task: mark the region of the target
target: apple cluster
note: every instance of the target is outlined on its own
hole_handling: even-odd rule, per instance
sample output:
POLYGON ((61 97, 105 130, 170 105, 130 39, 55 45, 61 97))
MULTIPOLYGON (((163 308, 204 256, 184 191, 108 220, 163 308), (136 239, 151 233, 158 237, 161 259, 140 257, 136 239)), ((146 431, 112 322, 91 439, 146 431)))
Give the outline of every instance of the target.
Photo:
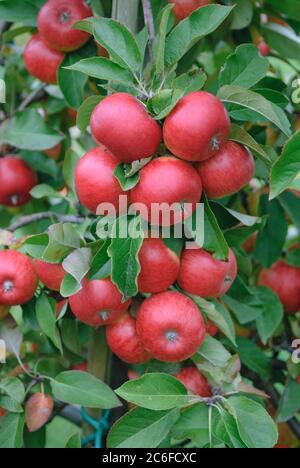
POLYGON ((89 40, 90 36, 87 32, 73 29, 72 26, 78 21, 92 16, 92 11, 83 0, 74 0, 71 2, 67 0, 48 0, 40 10, 38 17, 38 32, 30 40, 25 48, 24 55, 24 59, 26 68, 31 75, 48 84, 57 84, 57 73, 60 66, 64 59, 66 52, 70 52, 80 48, 89 40))

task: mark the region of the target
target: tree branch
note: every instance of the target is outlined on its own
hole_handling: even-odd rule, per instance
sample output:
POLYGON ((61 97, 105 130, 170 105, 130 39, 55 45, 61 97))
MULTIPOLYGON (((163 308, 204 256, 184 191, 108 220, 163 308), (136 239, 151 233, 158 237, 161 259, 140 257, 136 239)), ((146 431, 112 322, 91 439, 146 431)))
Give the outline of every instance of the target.
POLYGON ((52 212, 42 212, 20 217, 17 221, 11 224, 7 229, 12 232, 20 228, 37 221, 56 218, 60 222, 67 222, 77 224, 82 223, 85 218, 74 215, 63 215, 58 213, 52 212))
POLYGON ((145 24, 147 28, 149 37, 149 50, 151 58, 152 60, 153 58, 153 45, 155 37, 155 29, 153 15, 152 9, 151 0, 142 0, 144 15, 145 24))
POLYGON ((23 110, 32 103, 41 98, 47 85, 44 83, 42 83, 42 84, 24 99, 24 100, 17 109, 17 112, 23 110))

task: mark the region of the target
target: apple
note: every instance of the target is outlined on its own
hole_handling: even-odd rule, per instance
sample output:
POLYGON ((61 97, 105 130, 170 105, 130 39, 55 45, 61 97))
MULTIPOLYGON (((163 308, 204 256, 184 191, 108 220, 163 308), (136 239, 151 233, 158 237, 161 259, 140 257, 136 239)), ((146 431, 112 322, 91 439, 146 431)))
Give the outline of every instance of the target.
POLYGON ((32 299, 36 289, 38 281, 33 262, 29 257, 17 251, 11 250, 2 250, 0 253, 0 305, 22 305, 32 299))
POLYGON ((266 43, 264 39, 261 39, 259 42, 258 47, 260 54, 264 57, 268 56, 270 54, 271 50, 267 43, 266 43))
POLYGON ((11 207, 21 206, 26 204, 31 199, 30 192, 33 187, 37 184, 37 175, 21 158, 12 155, 8 155, 0 159, 0 204, 11 207))
POLYGON ((75 0, 71 1, 67 0, 49 0, 41 7, 38 17, 38 27, 39 33, 45 42, 54 49, 60 51, 69 52, 77 49, 84 45, 89 40, 90 36, 87 32, 75 29, 73 29, 73 25, 78 21, 94 15, 91 10, 83 0, 75 0))
POLYGON ((196 204, 200 201, 202 193, 202 185, 200 177, 196 170, 193 166, 186 162, 171 156, 164 156, 153 160, 140 171, 140 181, 131 191, 130 199, 134 207, 138 208, 141 203, 148 209, 147 218, 143 210, 140 214, 152 224, 157 224, 167 226, 180 222, 188 217, 196 208, 196 204), (168 208, 175 203, 179 206, 174 210, 170 214, 168 209, 165 215, 158 211, 159 204, 164 204, 168 208), (183 211, 183 203, 188 203, 192 204, 191 209, 188 207, 183 211))
POLYGON ((228 291, 236 277, 237 273, 237 264, 235 256, 232 250, 229 251, 228 261, 222 261, 217 259, 210 253, 202 249, 187 249, 182 252, 180 271, 178 278, 178 283, 183 290, 191 294, 197 295, 204 298, 215 298, 223 295, 228 291))
POLYGON ((144 105, 134 97, 126 93, 115 93, 102 100, 95 108, 92 114, 90 124, 93 137, 97 142, 106 146, 121 162, 128 163, 153 156, 158 150, 161 140, 161 130, 160 125, 148 114, 144 105))
POLYGON ((206 334, 206 329, 204 320, 198 308, 192 300, 186 296, 176 291, 168 291, 153 295, 145 300, 138 311, 136 325, 137 333, 144 347, 154 358, 164 362, 176 362, 185 360, 191 357, 199 348, 203 342, 206 334))
POLYGON ((26 69, 31 75, 48 84, 57 84, 57 72, 64 58, 64 54, 49 47, 41 38, 37 33, 31 39, 26 46, 24 52, 24 60, 26 69))
POLYGON ((254 159, 249 150, 245 147, 232 141, 227 141, 222 147, 218 153, 214 157, 199 163, 198 168, 202 182, 204 191, 209 198, 218 199, 228 196, 237 192, 250 182, 254 175, 255 167, 254 159))
POLYGON ((54 146, 55 147, 43 151, 43 153, 51 159, 56 160, 58 160, 60 156, 62 149, 62 145, 63 144, 59 143, 58 144, 54 146))
POLYGON ((49 420, 52 414, 54 406, 53 400, 51 396, 43 393, 34 393, 26 403, 25 408, 25 421, 29 432, 36 432, 46 424, 49 420))
POLYGON ((106 332, 107 342, 111 350, 123 361, 130 364, 141 364, 147 362, 151 356, 144 348, 136 332, 136 321, 128 314, 121 316, 119 320, 106 328, 106 332))
POLYGON ((173 154, 182 159, 194 162, 206 160, 218 153, 224 142, 228 139, 231 126, 230 119, 224 106, 218 98, 208 92, 202 91, 190 93, 181 99, 165 120, 163 128, 163 137, 166 146, 173 154))
POLYGON ((35 264, 36 272, 40 280, 48 289, 60 292, 61 284, 66 274, 65 270, 63 268, 62 264, 58 264, 50 263, 43 261, 39 259, 36 259, 35 264))
POLYGON ((114 175, 115 169, 119 163, 118 159, 105 147, 102 145, 91 150, 80 159, 75 170, 75 185, 78 197, 81 203, 95 214, 100 203, 111 203, 118 212, 119 204, 119 196, 125 195, 117 179, 114 175))
POLYGON ((166 246, 162 239, 158 238, 145 238, 138 257, 140 262, 141 270, 138 279, 138 288, 140 292, 147 293, 156 293, 161 292, 169 288, 176 280, 179 272, 180 264, 179 257, 171 250, 166 246))
POLYGON ((112 324, 114 322, 127 310, 130 304, 130 300, 123 302, 123 297, 117 288, 110 279, 95 280, 91 281, 85 277, 82 284, 82 289, 74 295, 70 296, 70 306, 75 316, 82 322, 95 327, 112 324))
POLYGON ((206 378, 199 372, 197 368, 193 367, 184 367, 175 376, 187 389, 191 393, 198 395, 204 398, 210 397, 212 394, 212 390, 210 385, 206 378))
POLYGON ((212 337, 216 336, 219 331, 220 331, 218 327, 211 321, 209 319, 206 325, 206 330, 207 334, 211 336, 212 337))
POLYGON ((2 408, 0 408, 0 418, 4 417, 6 414, 6 410, 2 408))
POLYGON ((300 268, 287 264, 284 260, 279 260, 269 269, 263 269, 260 274, 258 284, 264 286, 271 288, 278 296, 287 314, 294 314, 300 311, 300 268))
POLYGON ((72 370, 84 372, 88 372, 88 362, 86 361, 83 362, 78 364, 76 364, 72 366, 72 370))
POLYGON ((212 3, 212 0, 169 0, 167 1, 171 4, 175 4, 173 11, 177 21, 180 21, 184 19, 189 16, 192 12, 204 6, 208 5, 212 3))

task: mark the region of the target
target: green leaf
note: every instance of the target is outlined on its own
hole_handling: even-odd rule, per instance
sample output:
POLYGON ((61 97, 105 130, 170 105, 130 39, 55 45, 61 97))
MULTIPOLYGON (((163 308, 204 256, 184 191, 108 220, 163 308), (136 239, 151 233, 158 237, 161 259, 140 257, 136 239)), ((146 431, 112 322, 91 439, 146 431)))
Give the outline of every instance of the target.
POLYGON ((36 26, 38 11, 39 13, 39 7, 29 0, 14 0, 13 2, 10 0, 0 1, 0 17, 2 21, 15 22, 20 22, 32 26, 36 26))
POLYGON ((289 379, 286 385, 282 396, 279 404, 277 416, 276 420, 279 423, 285 422, 289 420, 293 417, 296 416, 300 408, 300 397, 299 384, 296 380, 289 379))
POLYGON ((72 352, 80 356, 82 355, 82 348, 80 344, 78 325, 78 321, 71 319, 63 319, 61 322, 61 333, 63 344, 72 352))
POLYGON ((77 72, 76 69, 72 68, 72 65, 80 60, 80 55, 76 52, 74 52, 66 55, 58 71, 58 82, 59 86, 68 105, 72 108, 77 109, 82 104, 84 97, 84 88, 87 82, 87 77, 82 74, 77 72))
MULTIPOLYGON (((84 100, 78 111, 76 123, 78 128, 83 132, 85 132, 88 126, 89 126, 91 115, 95 107, 100 103, 104 96, 100 96, 96 95, 94 96, 90 96, 84 100)), ((87 60, 93 60, 91 59, 84 59, 87 60)))
POLYGON ((159 39, 157 48, 155 56, 156 62, 156 67, 157 73, 161 74, 164 72, 165 64, 165 52, 166 38, 168 31, 168 27, 171 16, 171 13, 174 6, 173 4, 168 4, 163 10, 161 15, 161 19, 159 29, 159 39))
POLYGON ((62 353, 62 350, 60 336, 58 330, 56 326, 56 301, 43 293, 36 301, 36 315, 38 323, 41 329, 45 334, 62 353))
POLYGON ((291 125, 283 110, 263 97, 259 94, 253 91, 245 89, 239 86, 224 85, 218 93, 218 96, 223 102, 238 105, 251 110, 270 121, 280 129, 285 135, 290 136, 291 132, 291 125))
POLYGON ((266 3, 270 5, 276 12, 282 13, 290 18, 300 22, 300 6, 298 0, 287 0, 283 2, 282 0, 266 0, 266 3))
POLYGON ((14 449, 12 448, 18 449, 22 448, 23 444, 24 416, 19 414, 12 413, 8 413, 8 414, 1 418, 0 419, 0 448, 5 449, 14 449))
POLYGON ((257 289, 257 293, 263 305, 263 312, 258 318, 256 322, 258 332, 261 339, 264 344, 272 337, 281 323, 284 315, 283 307, 277 295, 269 288, 260 287, 257 289))
POLYGON ((80 159, 77 153, 70 148, 66 153, 65 156, 63 164, 63 171, 64 179, 68 187, 72 189, 75 193, 75 185, 74 176, 76 167, 79 160, 80 159))
POLYGON ((230 139, 247 147, 251 150, 269 167, 271 163, 271 161, 268 155, 264 150, 261 145, 257 143, 255 139, 243 128, 235 124, 232 124, 231 129, 230 139))
POLYGON ((90 278, 91 280, 102 279, 102 276, 103 268, 110 260, 109 253, 108 255, 108 250, 111 244, 111 240, 108 238, 103 244, 93 258, 90 270, 90 278), (99 276, 100 273, 100 278, 99 276))
POLYGON ((236 340, 234 324, 230 314, 226 308, 222 304, 215 300, 210 302, 198 296, 191 296, 191 297, 200 309, 200 311, 204 312, 208 318, 210 320, 223 332, 234 345, 236 345, 236 340))
POLYGON ((68 70, 76 71, 87 75, 91 77, 103 80, 112 81, 122 84, 131 86, 137 84, 131 73, 120 66, 114 63, 110 60, 106 58, 98 57, 88 58, 79 61, 68 67, 68 70))
POLYGON ((285 258, 285 262, 289 264, 298 268, 300 268, 300 249, 298 248, 296 249, 290 250, 285 258))
POLYGON ((270 359, 266 355, 256 344, 249 340, 245 338, 241 337, 237 337, 238 351, 242 362, 246 367, 259 375, 263 380, 267 380, 271 377, 272 363, 270 359))
POLYGON ((53 147, 63 140, 64 136, 59 133, 48 126, 40 115, 36 109, 28 109, 15 114, 17 115, 1 126, 0 131, 0 139, 2 142, 21 149, 32 150, 45 150, 53 147))
POLYGON ((253 16, 253 7, 251 1, 252 0, 238 0, 236 4, 236 8, 233 11, 233 20, 230 27, 234 30, 240 30, 246 28, 251 23, 253 16))
POLYGON ((24 411, 23 407, 20 403, 8 396, 0 396, 0 407, 9 412, 16 413, 23 413, 24 411))
POLYGON ((202 38, 216 30, 229 15, 233 8, 219 5, 210 5, 200 8, 194 12, 187 18, 180 22, 171 32, 167 38, 165 50, 165 63, 169 66, 173 65, 177 62, 202 38))
POLYGON ((300 131, 298 131, 290 138, 284 147, 280 157, 277 160, 273 166, 271 176, 271 185, 270 198, 271 200, 278 196, 290 186, 295 180, 299 178, 300 170, 300 160, 299 156, 300 150, 300 131))
POLYGON ((282 250, 285 243, 286 237, 288 230, 288 223, 286 219, 284 211, 278 200, 273 200, 269 203, 267 195, 263 195, 260 199, 260 215, 268 215, 265 226, 258 234, 256 242, 256 249, 254 255, 257 260, 265 267, 269 268, 273 263, 281 257, 282 250))
POLYGON ((227 411, 221 410, 220 418, 216 419, 217 425, 216 423, 215 432, 216 436, 225 443, 227 447, 234 448, 247 448, 244 443, 243 443, 239 434, 237 424, 234 418, 227 411))
POLYGON ((228 404, 230 408, 230 411, 236 420, 240 436, 248 448, 273 448, 278 439, 278 432, 275 423, 266 411, 259 403, 244 397, 235 397, 228 398, 228 404))
POLYGON ((110 251, 110 254, 112 262, 112 280, 119 290, 124 295, 124 299, 134 296, 138 293, 137 280, 140 270, 140 264, 138 258, 138 254, 142 245, 144 237, 141 225, 141 219, 139 215, 131 219, 125 215, 117 219, 113 227, 113 233, 110 251))
POLYGON ((76 249, 70 254, 66 258, 63 262, 63 266, 64 270, 68 273, 80 284, 83 279, 87 274, 90 268, 92 257, 92 252, 90 248, 84 248, 76 249))
POLYGON ((68 371, 57 375, 55 379, 51 380, 51 386, 54 396, 59 400, 66 403, 84 406, 91 408, 95 408, 108 409, 120 406, 120 402, 113 392, 105 383, 88 373, 75 371, 68 371))
POLYGON ((62 297, 67 298, 75 294, 82 288, 81 284, 77 282, 77 281, 72 275, 68 274, 67 273, 63 279, 61 286, 60 293, 62 297))
POLYGON ((179 419, 175 423, 172 429, 171 433, 174 438, 179 440, 188 438, 192 440, 197 443, 197 447, 203 447, 209 444, 209 423, 208 406, 202 403, 198 403, 185 409, 181 414, 179 419))
POLYGON ((298 35, 290 28, 285 27, 274 23, 269 23, 262 26, 262 32, 266 41, 271 48, 275 50, 283 57, 287 59, 294 59, 298 60, 300 51, 300 39, 298 35))
POLYGON ((220 86, 229 85, 233 85, 240 86, 247 89, 252 87, 267 75, 269 65, 267 59, 263 58, 259 52, 258 48, 252 44, 242 44, 236 48, 235 52, 227 58, 225 65, 220 74, 219 81, 220 86))
POLYGON ((73 438, 77 438, 77 441, 81 434, 81 430, 79 427, 65 419, 66 418, 56 416, 46 427, 46 441, 45 448, 49 449, 56 448, 67 448, 68 445, 73 438))
POLYGON ((300 232, 300 220, 299 201, 299 197, 293 193, 287 191, 287 192, 284 193, 279 197, 279 201, 281 205, 288 214, 290 218, 293 223, 297 228, 300 232))
POLYGON ((49 241, 49 239, 48 234, 37 234, 39 235, 31 236, 25 241, 24 246, 26 251, 31 257, 36 258, 41 258, 49 241))
POLYGON ((120 185, 123 191, 128 191, 135 187, 139 181, 140 179, 140 174, 141 173, 137 172, 129 178, 126 174, 126 165, 120 163, 116 168, 114 172, 114 176, 118 179, 120 185))
POLYGON ((22 150, 21 155, 22 159, 26 161, 35 171, 48 175, 54 179, 58 179, 60 177, 60 173, 59 168, 56 162, 44 154, 38 151, 28 151, 22 150))
POLYGON ((219 226, 216 218, 210 206, 206 196, 204 196, 205 211, 204 220, 204 249, 214 253, 215 257, 221 260, 227 260, 228 256, 229 248, 223 233, 219 226))
POLYGON ((25 390, 24 385, 18 378, 12 377, 9 377, 1 379, 0 384, 0 390, 2 390, 6 394, 13 400, 19 403, 23 403, 25 396, 25 390))
POLYGON ((124 399, 144 408, 158 411, 171 409, 185 405, 188 401, 188 395, 185 386, 175 378, 167 374, 159 373, 152 373, 148 374, 144 374, 141 378, 126 382, 121 387, 116 390, 117 395, 124 399))
POLYGON ((170 411, 153 411, 142 408, 136 408, 128 413, 116 422, 109 433, 107 443, 108 448, 156 448, 164 441, 180 414, 179 409, 174 409, 170 411))
POLYGON ((122 67, 135 72, 139 70, 141 66, 141 56, 139 48, 134 37, 128 29, 115 20, 106 18, 98 18, 93 22, 94 26, 94 34, 96 41, 100 43, 109 52, 111 57, 116 63, 122 67))
POLYGON ((222 344, 222 343, 206 334, 205 340, 197 352, 193 357, 195 363, 199 362, 199 358, 203 358, 205 359, 214 365, 218 367, 224 367, 231 357, 230 353, 226 349, 222 344))
POLYGON ((58 192, 49 185, 45 184, 39 184, 34 187, 30 192, 31 196, 36 199, 49 198, 53 197, 56 198, 61 198, 61 196, 59 192, 58 192))
POLYGON ((249 288, 241 278, 242 277, 238 276, 230 290, 229 295, 222 296, 222 299, 229 308, 233 311, 237 318, 240 324, 244 325, 253 321, 257 319, 261 315, 263 310, 261 301, 258 298, 256 292, 253 288, 249 288))
POLYGON ((62 223, 58 224, 55 224, 49 227, 49 241, 48 245, 45 250, 43 256, 43 260, 54 263, 59 262, 73 250, 81 247, 82 240, 79 234, 75 228, 71 223, 62 223))

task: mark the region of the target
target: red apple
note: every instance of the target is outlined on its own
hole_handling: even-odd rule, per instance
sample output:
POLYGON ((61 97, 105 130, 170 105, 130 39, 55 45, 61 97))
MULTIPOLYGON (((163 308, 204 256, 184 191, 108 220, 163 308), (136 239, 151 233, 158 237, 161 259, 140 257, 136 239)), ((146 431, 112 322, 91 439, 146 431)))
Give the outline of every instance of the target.
MULTIPOLYGON (((131 190, 131 202, 137 207, 141 203, 147 208, 148 212, 147 218, 144 212, 140 214, 153 224, 158 224, 168 226, 180 222, 189 216, 196 208, 196 203, 200 202, 202 191, 202 185, 200 177, 195 168, 188 163, 172 157, 164 156, 153 160, 140 171, 140 182, 131 190), (165 216, 158 209, 160 204, 164 204, 167 209, 174 203, 178 204, 175 210, 169 216, 165 216), (188 206, 184 212, 182 203, 192 203, 191 210, 188 206)), ((169 211, 165 214, 169 215, 169 211)))
POLYGON ((49 420, 53 412, 54 404, 52 397, 43 393, 36 393, 27 401, 25 409, 25 419, 27 427, 29 432, 33 432, 37 431, 46 424, 49 420))
POLYGON ((178 282, 181 288, 191 294, 197 295, 205 298, 210 297, 218 297, 223 295, 228 291, 236 277, 237 273, 237 265, 235 256, 231 249, 229 252, 228 262, 215 259, 212 254, 202 249, 192 249, 190 250, 184 250, 181 259, 181 265, 178 278, 178 282))
POLYGON ((63 144, 59 143, 58 144, 54 146, 54 147, 47 150, 44 150, 43 153, 51 159, 56 160, 58 159, 61 153, 62 149, 62 145, 63 144))
POLYGON ((90 36, 87 32, 71 28, 76 22, 85 18, 94 16, 91 10, 83 0, 75 0, 71 1, 67 0, 50 0, 41 7, 38 17, 38 29, 41 36, 46 43, 54 49, 67 52, 75 50, 81 47, 89 40, 90 36))
POLYGON ((206 332, 205 324, 202 316, 198 308, 193 301, 181 293, 173 291, 167 291, 152 296, 146 299, 143 303, 138 312, 136 326, 138 335, 145 349, 155 358, 164 362, 174 362, 186 360, 196 353, 204 340, 206 332))
POLYGON ((219 329, 212 321, 208 320, 208 324, 207 322, 206 327, 207 334, 211 336, 212 337, 216 336, 219 331, 219 329))
POLYGON ((271 50, 267 43, 262 39, 261 39, 258 45, 258 47, 260 54, 264 57, 268 56, 270 54, 271 50))
POLYGON ((206 378, 194 367, 186 367, 179 370, 181 371, 174 376, 187 388, 187 390, 194 394, 198 395, 204 398, 210 397, 212 394, 212 390, 210 385, 206 378))
POLYGON ((191 93, 181 99, 166 119, 164 124, 163 131, 164 142, 170 151, 179 158, 194 162, 208 159, 216 154, 220 149, 229 136, 231 126, 229 117, 225 108, 219 99, 208 92, 200 91, 191 93))
POLYGON ((46 83, 53 84, 57 84, 57 72, 64 58, 64 54, 49 47, 41 38, 38 34, 33 36, 26 46, 24 52, 24 60, 27 71, 33 76, 46 83))
POLYGON ((111 350, 123 361, 130 364, 141 364, 147 362, 151 356, 144 348, 136 332, 136 322, 129 314, 125 314, 115 323, 107 327, 106 332, 107 342, 111 350))
POLYGON ((116 321, 128 308, 130 304, 130 300, 123 302, 123 297, 116 287, 110 279, 97 280, 91 281, 86 278, 83 281, 81 290, 74 295, 70 297, 70 306, 75 316, 82 322, 95 327, 103 325, 109 325, 116 321))
POLYGON ((287 314, 294 314, 300 311, 300 268, 288 264, 282 260, 278 260, 270 269, 263 269, 259 277, 259 285, 271 288, 278 296, 287 314))
POLYGON ((33 262, 29 257, 17 251, 11 250, 2 250, 0 253, 0 304, 5 305, 22 305, 29 301, 34 296, 38 281, 33 262))
POLYGON ((27 203, 31 199, 30 192, 33 187, 37 184, 37 175, 23 160, 18 157, 12 155, 8 155, 0 159, 0 204, 11 207, 21 206, 27 203))
POLYGON ((119 204, 119 199, 120 195, 125 195, 117 179, 114 175, 114 171, 119 162, 117 158, 104 146, 100 146, 91 150, 84 156, 78 162, 75 173, 75 185, 79 200, 86 207, 96 214, 99 204, 104 203, 112 203, 118 212, 119 204))
POLYGON ((174 8, 173 9, 174 14, 177 20, 178 21, 182 20, 189 16, 192 12, 204 6, 208 5, 212 3, 212 0, 169 0, 167 1, 171 4, 175 4, 174 8))
POLYGON ((199 172, 202 182, 204 191, 209 198, 219 199, 235 193, 242 189, 246 185, 248 184, 254 175, 255 167, 254 159, 250 151, 241 145, 231 141, 227 141, 222 147, 218 153, 214 157, 200 163, 198 167, 199 172))
POLYGON ((103 100, 97 105, 92 114, 90 123, 93 136, 96 141, 105 145, 121 162, 128 163, 141 159, 153 156, 158 150, 161 140, 161 129, 159 125, 148 113, 144 105, 134 97, 126 93, 116 93, 109 96, 103 100))
POLYGON ((62 264, 54 264, 43 261, 39 259, 36 259, 35 264, 36 271, 39 278, 42 283, 49 289, 55 291, 60 291, 61 284, 66 274, 65 270, 63 268, 62 264))
POLYGON ((140 292, 147 293, 156 293, 161 292, 169 288, 176 280, 179 272, 180 264, 178 256, 166 246, 162 239, 148 238, 144 240, 141 250, 139 253, 139 259, 141 267, 141 271, 138 278, 138 287, 140 292))
POLYGON ((84 362, 77 364, 76 364, 72 366, 72 370, 84 372, 87 372, 88 370, 88 365, 87 361, 84 361, 84 362))

